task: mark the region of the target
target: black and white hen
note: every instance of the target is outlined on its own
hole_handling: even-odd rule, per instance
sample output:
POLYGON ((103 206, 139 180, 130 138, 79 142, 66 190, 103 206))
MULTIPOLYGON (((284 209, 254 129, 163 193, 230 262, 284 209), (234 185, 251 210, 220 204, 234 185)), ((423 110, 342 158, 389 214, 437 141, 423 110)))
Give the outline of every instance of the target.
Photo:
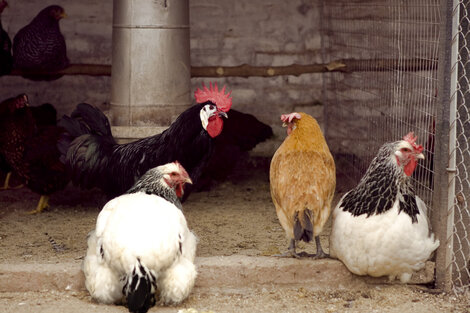
POLYGON ((174 304, 182 302, 192 290, 197 273, 194 262, 197 240, 195 236, 188 228, 177 194, 183 191, 183 185, 191 182, 188 174, 178 162, 173 162, 148 170, 127 193, 111 200, 104 206, 97 219, 96 228, 88 237, 88 249, 83 266, 86 287, 93 298, 99 302, 108 304, 126 301, 130 312, 145 312, 156 303, 155 294, 158 290, 159 302, 165 304, 174 304))
POLYGON ((379 150, 378 154, 372 161, 366 173, 359 183, 357 187, 345 194, 338 204, 333 213, 333 221, 330 239, 330 254, 343 262, 350 271, 358 275, 387 276, 392 280, 398 277, 403 284, 409 281, 413 272, 422 269, 433 251, 439 246, 439 242, 430 231, 425 203, 415 194, 411 180, 411 176, 416 167, 418 159, 423 159, 422 146, 415 143, 416 139, 412 133, 408 133, 402 140, 384 144, 379 150))
MULTIPOLYGON (((60 30, 59 23, 60 19, 66 16, 63 7, 56 5, 52 5, 41 10, 35 18, 27 25, 18 31, 13 40, 13 52, 14 68, 26 71, 45 71, 54 72, 66 68, 69 64, 69 60, 67 56, 65 39, 60 30)), ((61 76, 53 76, 48 79, 55 79, 61 76)))

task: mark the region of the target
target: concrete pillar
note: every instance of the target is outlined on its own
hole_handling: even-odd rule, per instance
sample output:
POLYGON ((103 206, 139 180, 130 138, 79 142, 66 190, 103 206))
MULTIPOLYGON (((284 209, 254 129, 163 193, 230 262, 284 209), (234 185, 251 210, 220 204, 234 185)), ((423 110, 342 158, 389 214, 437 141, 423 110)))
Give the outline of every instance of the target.
POLYGON ((191 105, 190 86, 189 14, 189 5, 188 0, 113 0, 113 38, 111 89, 111 105, 109 114, 115 137, 133 137, 137 138, 152 135, 156 130, 165 128, 183 111, 191 105))

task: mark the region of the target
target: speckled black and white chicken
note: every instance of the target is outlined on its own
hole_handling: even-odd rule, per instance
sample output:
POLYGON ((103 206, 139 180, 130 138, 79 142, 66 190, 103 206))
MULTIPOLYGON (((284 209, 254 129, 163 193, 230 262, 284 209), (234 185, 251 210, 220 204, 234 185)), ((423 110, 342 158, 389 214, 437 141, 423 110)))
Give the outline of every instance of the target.
POLYGON ((66 16, 63 7, 56 5, 52 5, 41 10, 35 18, 27 25, 18 31, 13 40, 13 50, 14 68, 22 70, 26 72, 31 71, 46 71, 53 72, 63 69, 69 65, 69 60, 67 56, 65 39, 60 30, 59 21, 66 16))
POLYGON ((93 299, 106 304, 126 302, 130 312, 145 312, 156 303, 156 292, 158 296, 158 301, 164 304, 173 304, 182 302, 192 290, 197 273, 194 262, 197 240, 195 236, 188 228, 178 196, 182 195, 184 183, 192 183, 188 174, 178 162, 173 162, 148 170, 127 193, 113 199, 104 206, 97 219, 96 228, 88 237, 88 248, 83 267, 86 280, 85 284, 93 299))
POLYGON ((403 284, 410 280, 413 272, 422 269, 433 252, 439 245, 439 240, 436 240, 430 230, 425 203, 416 195, 412 185, 411 177, 419 159, 423 159, 422 146, 416 144, 416 137, 410 132, 401 140, 384 144, 379 150, 378 154, 372 161, 366 173, 359 183, 357 187, 345 194, 336 207, 333 213, 333 221, 330 239, 330 254, 343 262, 350 271, 358 275, 387 276, 392 280, 398 277, 403 284))

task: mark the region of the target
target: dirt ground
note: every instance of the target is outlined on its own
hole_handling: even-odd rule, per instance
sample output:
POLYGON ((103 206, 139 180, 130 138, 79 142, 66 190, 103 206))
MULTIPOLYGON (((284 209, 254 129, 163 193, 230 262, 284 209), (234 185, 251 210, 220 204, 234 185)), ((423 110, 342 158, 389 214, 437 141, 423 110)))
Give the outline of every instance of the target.
MULTIPOLYGON (((251 159, 242 164, 229 179, 209 191, 192 193, 183 206, 190 227, 199 238, 197 256, 213 256, 238 254, 252 256, 269 256, 286 250, 288 242, 276 216, 269 192, 269 159, 251 159)), ((191 313, 202 312, 439 312, 470 312, 470 295, 459 295, 438 293, 426 286, 392 285, 371 285, 368 289, 357 291, 313 291, 308 287, 287 287, 267 286, 256 289, 228 289, 197 290, 180 306, 167 308, 157 307, 150 311, 191 313)), ((39 196, 24 188, 0 192, 0 263, 56 263, 82 260, 85 253, 87 233, 94 228, 95 219, 106 200, 99 190, 83 191, 70 185, 66 189, 51 196, 49 210, 37 215, 25 214, 36 207, 39 196)), ((98 305, 84 292, 52 292, 46 293, 0 293, 0 312, 127 312, 124 307, 98 305)), ((327 226, 321 239, 324 249, 328 252, 328 236, 331 227, 327 226)), ((314 245, 298 245, 312 253, 316 250, 314 245)))

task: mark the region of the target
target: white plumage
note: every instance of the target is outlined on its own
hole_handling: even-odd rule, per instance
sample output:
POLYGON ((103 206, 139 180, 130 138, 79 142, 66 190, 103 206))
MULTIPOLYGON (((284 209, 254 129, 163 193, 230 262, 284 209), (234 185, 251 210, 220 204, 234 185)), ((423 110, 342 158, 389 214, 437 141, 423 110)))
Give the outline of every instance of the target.
POLYGON ((410 177, 416 166, 417 159, 425 158, 421 153, 422 147, 415 144, 416 139, 411 132, 400 141, 385 144, 371 163, 365 175, 356 188, 344 195, 333 212, 333 218, 332 231, 330 237, 330 255, 341 260, 352 273, 359 275, 368 275, 376 277, 387 276, 392 280, 398 277, 403 284, 409 281, 413 272, 424 268, 426 262, 439 245, 439 240, 436 240, 430 230, 425 203, 415 194, 411 182, 410 177))
POLYGON ((354 216, 349 212, 343 211, 340 204, 334 209, 333 216, 334 222, 330 239, 330 256, 340 259, 352 273, 359 275, 368 275, 376 277, 389 276, 390 280, 397 278, 404 283, 409 281, 413 272, 424 268, 425 262, 439 245, 439 241, 434 239, 434 235, 429 233, 429 227, 426 215, 426 208, 424 203, 420 198, 416 197, 420 214, 417 215, 418 223, 412 223, 411 217, 403 212, 398 213, 398 199, 394 204, 392 208, 385 213, 367 217, 367 215, 354 216))
POLYGON ((95 230, 90 233, 88 240, 88 248, 83 267, 86 280, 86 287, 94 299, 103 303, 120 303, 128 295, 127 301, 131 312, 145 312, 153 303, 141 299, 145 304, 146 309, 134 309, 128 294, 134 292, 144 280, 138 280, 143 277, 148 281, 151 286, 147 293, 152 296, 157 288, 160 301, 164 304, 180 303, 187 297, 193 288, 197 273, 194 263, 197 241, 196 237, 188 228, 186 220, 181 210, 173 203, 157 195, 140 191, 133 193, 125 194, 113 199, 106 204, 98 216, 95 230))

